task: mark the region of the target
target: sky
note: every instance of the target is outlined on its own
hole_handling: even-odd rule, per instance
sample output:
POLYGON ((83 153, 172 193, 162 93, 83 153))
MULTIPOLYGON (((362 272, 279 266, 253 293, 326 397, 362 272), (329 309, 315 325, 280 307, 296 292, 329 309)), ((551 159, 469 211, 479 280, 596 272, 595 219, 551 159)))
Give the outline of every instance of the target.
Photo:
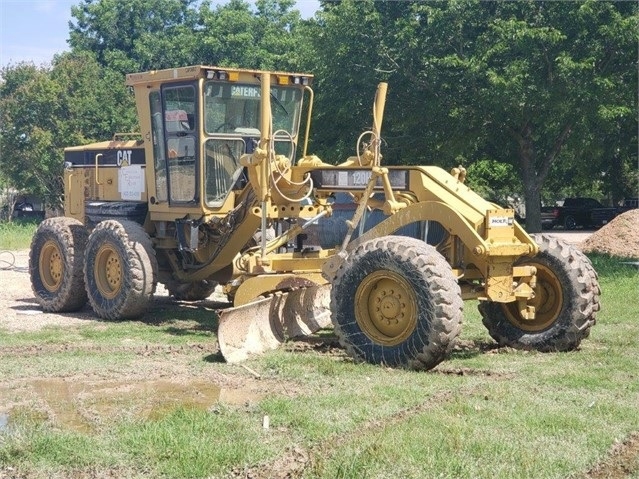
MULTIPOLYGON (((36 65, 49 64, 55 54, 69 49, 67 42, 69 30, 68 24, 71 19, 71 6, 79 4, 81 0, 0 0, 0 68, 25 61, 36 65)), ((297 0, 297 7, 304 18, 312 17, 314 13, 319 7, 319 0, 297 0)), ((213 3, 225 3, 221 0, 213 3)))

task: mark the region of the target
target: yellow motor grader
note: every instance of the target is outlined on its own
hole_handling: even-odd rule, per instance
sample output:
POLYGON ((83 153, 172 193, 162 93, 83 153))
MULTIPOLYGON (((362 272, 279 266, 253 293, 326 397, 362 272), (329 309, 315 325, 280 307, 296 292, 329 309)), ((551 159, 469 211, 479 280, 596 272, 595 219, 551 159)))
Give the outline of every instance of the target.
POLYGON ((449 173, 435 166, 382 166, 380 150, 381 131, 387 85, 381 83, 374 100, 372 130, 361 135, 353 156, 333 165, 307 153, 313 101, 312 75, 200 66, 128 74, 126 83, 134 89, 141 132, 138 136, 116 135, 113 140, 65 149, 65 216, 43 220, 34 236, 30 254, 30 273, 34 294, 45 311, 64 312, 81 309, 87 300, 99 318, 118 320, 145 315, 159 281, 177 301, 202 301, 219 286, 234 306, 220 313, 218 338, 223 356, 233 362, 277 346, 288 337, 308 334, 332 323, 341 344, 354 359, 398 367, 431 369, 445 358, 461 328, 463 299, 477 299, 485 327, 499 344, 543 351, 574 350, 595 322, 600 292, 596 273, 587 258, 573 247, 542 234, 531 238, 514 219, 514 212, 484 200, 464 184, 465 170, 460 167, 449 173), (328 229, 333 232, 337 215, 342 215, 343 234, 327 245, 316 240, 328 229), (435 226, 442 232, 436 240, 428 240, 435 226), (336 198, 349 198, 350 208, 336 202, 336 198), (397 234, 411 226, 411 235, 397 234), (379 221, 369 221, 375 212, 379 221))

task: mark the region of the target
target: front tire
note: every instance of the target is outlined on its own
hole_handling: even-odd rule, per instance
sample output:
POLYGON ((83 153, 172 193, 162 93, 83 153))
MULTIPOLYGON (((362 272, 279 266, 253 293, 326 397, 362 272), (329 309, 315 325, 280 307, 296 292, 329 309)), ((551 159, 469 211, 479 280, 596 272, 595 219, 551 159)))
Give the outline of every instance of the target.
POLYGON ((88 299, 96 314, 101 318, 115 320, 136 318, 142 316, 148 308, 155 290, 157 279, 157 262, 150 237, 139 224, 126 220, 106 220, 99 223, 89 237, 85 257, 85 280, 88 299))
POLYGON ((83 275, 84 251, 87 243, 88 233, 83 224, 78 220, 67 217, 57 217, 44 220, 38 227, 31 243, 29 258, 29 267, 32 289, 38 303, 45 312, 68 312, 77 311, 83 307, 87 300, 87 296, 85 292, 83 275))
POLYGON ((431 369, 444 360, 453 347, 454 340, 460 332, 463 305, 459 286, 446 260, 431 246, 417 239, 396 236, 387 236, 365 242, 352 252, 338 271, 331 290, 331 307, 336 334, 349 355, 359 360, 395 367, 407 367, 415 369, 431 369))
POLYGON ((507 303, 481 302, 479 308, 483 321, 490 335, 502 346, 508 346, 525 350, 535 350, 543 352, 575 350, 581 341, 589 335, 590 329, 596 322, 596 313, 600 308, 600 290, 597 275, 588 258, 574 247, 562 241, 543 234, 538 234, 533 237, 540 247, 540 252, 536 257, 519 260, 517 264, 531 265, 537 267, 537 285, 535 289, 535 297, 532 302, 536 309, 536 316, 534 320, 526 320, 521 317, 516 303, 507 303))

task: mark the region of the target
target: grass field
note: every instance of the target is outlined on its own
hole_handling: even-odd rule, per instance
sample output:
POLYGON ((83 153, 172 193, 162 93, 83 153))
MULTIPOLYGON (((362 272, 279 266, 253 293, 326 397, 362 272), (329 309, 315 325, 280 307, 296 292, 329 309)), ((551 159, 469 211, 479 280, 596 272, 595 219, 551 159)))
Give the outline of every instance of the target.
POLYGON ((37 227, 38 222, 30 221, 23 221, 15 220, 11 222, 0 221, 0 250, 12 250, 28 248, 31 242, 31 239, 37 227))
POLYGON ((575 352, 542 354, 496 347, 482 326, 475 302, 465 302, 464 329, 452 357, 430 372, 414 372, 354 363, 337 348, 329 330, 306 342, 294 342, 243 365, 227 365, 215 351, 216 317, 208 301, 189 306, 159 301, 144 321, 113 322, 87 321, 79 326, 0 334, 0 478, 126 478, 285 477, 314 478, 639 478, 639 284, 636 268, 611 257, 590 256, 599 273, 602 290, 602 310, 589 338, 575 352))

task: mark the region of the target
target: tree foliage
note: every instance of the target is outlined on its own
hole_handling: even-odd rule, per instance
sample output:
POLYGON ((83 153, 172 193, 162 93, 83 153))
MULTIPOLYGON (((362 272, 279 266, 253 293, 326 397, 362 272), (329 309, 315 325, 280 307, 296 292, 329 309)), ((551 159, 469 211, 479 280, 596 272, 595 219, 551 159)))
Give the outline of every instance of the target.
POLYGON ((196 42, 194 34, 197 30, 198 20, 197 0, 138 0, 134 2, 124 2, 117 0, 83 0, 79 5, 71 7, 74 20, 70 22, 70 44, 73 50, 92 52, 100 64, 124 73, 165 68, 192 63, 192 55, 196 42))
POLYGON ((43 69, 24 64, 11 69, 5 69, 2 73, 4 81, 0 89, 0 149, 3 153, 0 157, 0 166, 4 176, 21 189, 29 190, 41 195, 47 195, 56 190, 55 179, 58 175, 50 171, 60 166, 61 162, 56 160, 56 153, 50 147, 54 140, 53 133, 56 127, 55 112, 58 108, 60 89, 48 76, 43 69))
POLYGON ((59 205, 62 193, 63 147, 110 139, 114 132, 131 130, 136 121, 131 106, 131 99, 122 82, 119 74, 100 67, 90 54, 66 53, 55 58, 52 68, 22 64, 2 70, 3 82, 0 87, 0 170, 13 186, 44 198, 51 205, 59 205))
POLYGON ((211 1, 183 0, 139 0, 135 2, 124 2, 117 0, 84 0, 77 6, 72 8, 72 14, 75 20, 70 23, 70 43, 73 49, 94 52, 99 63, 124 73, 197 64, 209 64, 225 66, 240 66, 244 68, 289 69, 292 65, 290 53, 295 50, 297 25, 301 22, 299 11, 293 9, 294 0, 257 0, 254 10, 251 4, 243 0, 234 0, 213 6, 211 1))
MULTIPOLYGON (((631 159, 632 144, 636 152, 637 70, 637 7, 636 3, 519 1, 515 2, 483 2, 476 0, 454 0, 443 2, 379 2, 346 0, 327 4, 318 18, 315 52, 322 77, 336 88, 323 88, 319 98, 324 118, 341 131, 353 132, 360 128, 372 81, 389 80, 391 89, 384 130, 391 161, 406 163, 426 162, 449 166, 460 161, 467 165, 485 156, 516 167, 525 194, 529 228, 540 229, 540 194, 547 178, 559 160, 568 171, 579 169, 585 178, 598 179, 605 173, 617 181, 631 159), (617 155, 618 163, 609 161, 617 155)), ((319 134, 321 149, 342 148, 328 130, 319 134)))
POLYGON ((201 8, 201 17, 202 33, 198 48, 202 62, 216 65, 289 71, 295 69, 294 55, 292 55, 299 41, 297 34, 301 19, 298 10, 293 9, 294 0, 257 0, 256 11, 253 11, 250 4, 242 0, 231 0, 227 4, 219 5, 213 10, 209 9, 207 4, 201 8))

